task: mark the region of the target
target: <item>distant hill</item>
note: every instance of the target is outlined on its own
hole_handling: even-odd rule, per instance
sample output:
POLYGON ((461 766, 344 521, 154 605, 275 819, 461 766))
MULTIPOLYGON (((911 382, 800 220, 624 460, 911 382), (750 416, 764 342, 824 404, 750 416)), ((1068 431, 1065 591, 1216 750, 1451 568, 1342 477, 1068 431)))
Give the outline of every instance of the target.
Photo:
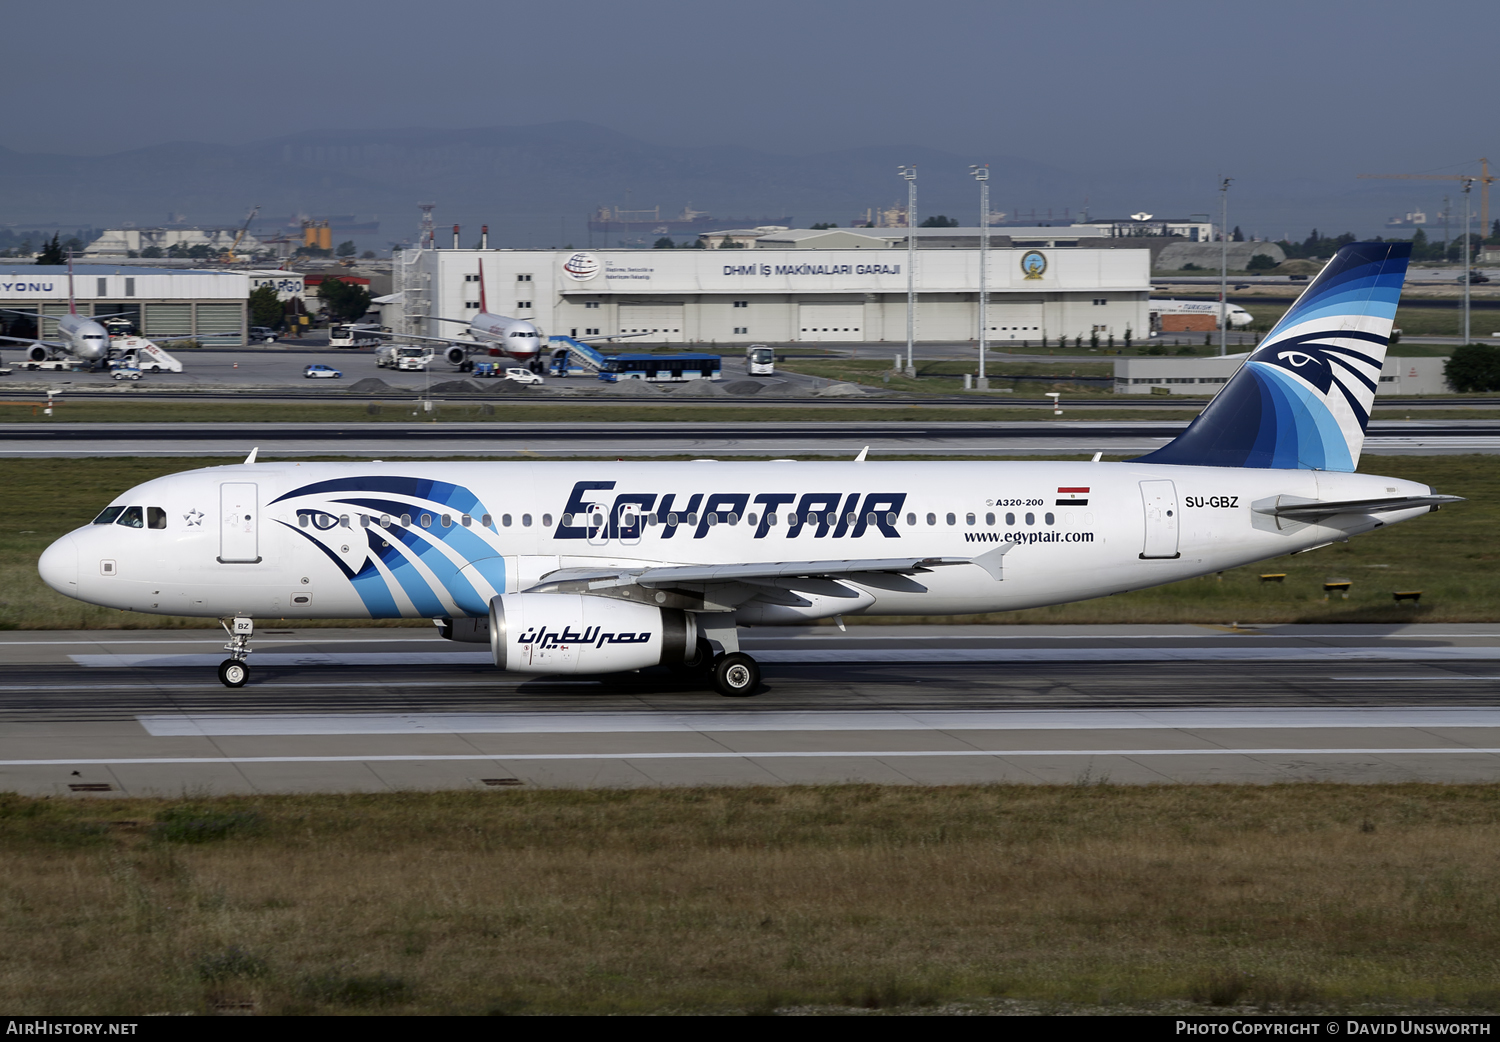
MULTIPOLYGON (((417 226, 417 200, 436 200, 438 225, 491 223, 499 236, 518 219, 566 221, 565 233, 574 235, 597 206, 660 207, 665 215, 688 205, 722 215, 792 214, 799 222, 831 221, 847 225, 857 212, 905 199, 905 185, 895 175, 897 164, 914 162, 923 174, 920 213, 977 211, 977 194, 966 173, 968 164, 982 160, 928 149, 872 147, 806 156, 781 156, 751 148, 653 144, 581 121, 531 126, 443 130, 412 128, 305 132, 238 147, 177 141, 105 156, 81 158, 0 150, 0 223, 52 221, 75 224, 157 223, 178 212, 193 224, 236 223, 257 202, 263 216, 296 213, 352 213, 382 219, 382 238, 401 238, 417 226)), ((991 160, 994 179, 1021 198, 1066 200, 1071 177, 1060 170, 1018 159, 991 160)))
MULTIPOLYGON (((380 234, 360 243, 361 249, 411 237, 418 225, 417 201, 434 200, 439 228, 462 223, 464 245, 473 245, 482 222, 491 225, 493 246, 585 245, 587 219, 599 205, 638 209, 660 206, 665 217, 689 205, 721 217, 789 214, 799 226, 827 220, 847 226, 858 212, 906 200, 896 166, 915 163, 919 171, 919 217, 941 214, 976 223, 978 195, 968 164, 990 162, 992 209, 1078 210, 1086 204, 1094 216, 1119 216, 1140 210, 1178 216, 1217 209, 1216 182, 1164 157, 1162 170, 1121 171, 1102 156, 1095 171, 1066 171, 1021 158, 958 155, 934 149, 879 145, 800 156, 781 155, 753 144, 736 147, 652 143, 583 121, 464 129, 386 128, 305 132, 234 146, 179 141, 87 159, 0 149, 0 225, 45 222, 62 227, 160 223, 176 212, 193 224, 238 224, 251 206, 260 203, 262 220, 296 213, 347 214, 381 222, 380 234)), ((1255 234, 1303 238, 1312 226, 1376 234, 1388 213, 1410 208, 1415 188, 1385 184, 1328 183, 1301 178, 1290 168, 1282 180, 1241 179, 1231 193, 1231 222, 1255 234)))

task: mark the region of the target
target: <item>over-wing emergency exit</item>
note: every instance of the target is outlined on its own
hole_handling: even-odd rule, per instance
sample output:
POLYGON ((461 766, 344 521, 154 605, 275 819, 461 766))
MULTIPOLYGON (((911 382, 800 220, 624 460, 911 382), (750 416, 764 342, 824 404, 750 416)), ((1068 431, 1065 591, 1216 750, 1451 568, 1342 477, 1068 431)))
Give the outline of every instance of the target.
POLYGON ((756 693, 760 666, 738 647, 738 626, 803 622, 847 615, 923 615, 992 612, 1048 605, 1150 587, 1342 541, 1457 501, 1417 482, 1355 473, 1409 255, 1409 243, 1363 243, 1343 248, 1183 435, 1149 456, 1126 462, 543 462, 255 463, 186 472, 149 481, 118 496, 93 521, 53 543, 39 559, 40 575, 53 589, 86 602, 133 611, 219 618, 231 636, 218 678, 229 687, 244 684, 255 623, 308 618, 429 618, 447 639, 488 644, 496 667, 523 674, 590 674, 661 667, 701 673, 725 696, 756 693))

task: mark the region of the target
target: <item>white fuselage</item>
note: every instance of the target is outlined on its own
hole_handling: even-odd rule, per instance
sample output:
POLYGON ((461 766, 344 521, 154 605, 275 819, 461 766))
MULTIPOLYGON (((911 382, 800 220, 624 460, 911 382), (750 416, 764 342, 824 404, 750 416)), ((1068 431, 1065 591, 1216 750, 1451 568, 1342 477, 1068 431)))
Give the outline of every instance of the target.
POLYGON ((778 623, 843 614, 947 614, 1008 610, 1072 601, 1167 583, 1322 545, 1427 511, 1340 515, 1308 525, 1259 512, 1282 497, 1337 502, 1429 492, 1425 485, 1377 476, 1311 471, 1052 462, 282 463, 216 467, 155 479, 114 499, 122 518, 81 527, 50 546, 38 566, 48 586, 83 601, 132 611, 191 616, 277 618, 482 617, 494 595, 528 590, 560 568, 654 564, 725 564, 932 557, 973 558, 1008 543, 1001 580, 968 563, 910 575, 872 574, 830 582, 823 594, 803 592, 801 606, 756 599, 738 609, 741 623, 778 623))
POLYGON ((533 324, 528 321, 483 312, 470 320, 471 335, 482 344, 489 348, 524 362, 530 362, 540 354, 545 344, 545 339, 533 324))
POLYGON ((71 313, 58 318, 58 336, 64 352, 76 359, 92 363, 104 361, 109 355, 110 341, 106 328, 91 317, 71 313))

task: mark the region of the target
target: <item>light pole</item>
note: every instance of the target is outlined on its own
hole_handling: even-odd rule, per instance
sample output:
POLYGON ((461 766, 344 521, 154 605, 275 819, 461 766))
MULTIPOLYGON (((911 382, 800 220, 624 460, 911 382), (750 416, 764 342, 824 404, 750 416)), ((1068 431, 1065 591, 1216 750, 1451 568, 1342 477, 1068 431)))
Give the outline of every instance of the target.
POLYGON ((977 389, 988 390, 988 381, 985 368, 987 340, 987 268, 989 208, 988 199, 988 184, 989 170, 987 165, 970 165, 970 172, 980 184, 980 237, 978 315, 979 323, 979 361, 977 389))
POLYGON ((1471 197, 1470 192, 1474 181, 1466 179, 1463 185, 1465 204, 1465 219, 1463 233, 1463 272, 1464 294, 1463 325, 1463 343, 1468 344, 1471 336, 1470 313, 1470 293, 1471 273, 1470 262, 1471 250, 1470 239, 1471 197))
POLYGON ((1219 327, 1219 355, 1224 356, 1227 352, 1227 250, 1229 235, 1227 220, 1227 192, 1233 179, 1226 177, 1221 180, 1221 281, 1219 327))
POLYGON ((898 176, 907 181, 908 187, 907 225, 908 229, 908 260, 907 264, 908 282, 907 305, 907 341, 906 376, 915 378, 914 353, 915 313, 916 305, 915 270, 916 244, 915 236, 917 199, 916 178, 917 172, 915 166, 898 166, 898 176))

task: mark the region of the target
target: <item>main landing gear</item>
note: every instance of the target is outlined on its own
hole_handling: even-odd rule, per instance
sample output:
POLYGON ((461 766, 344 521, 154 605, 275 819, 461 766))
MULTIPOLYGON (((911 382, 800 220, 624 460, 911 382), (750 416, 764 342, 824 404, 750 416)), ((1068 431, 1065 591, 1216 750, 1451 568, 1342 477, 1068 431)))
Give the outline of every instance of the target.
POLYGON ((705 667, 714 688, 721 695, 727 697, 744 697, 756 695, 761 681, 761 669, 753 658, 739 650, 737 627, 733 613, 705 613, 697 616, 700 633, 698 662, 705 667), (717 642, 724 650, 718 654, 713 654, 710 639, 717 642))
POLYGON ((218 680, 227 687, 234 688, 242 687, 249 679, 250 673, 246 659, 251 650, 248 646, 249 639, 253 636, 253 619, 246 617, 236 617, 231 620, 221 619, 221 624, 230 636, 230 642, 223 646, 230 656, 218 666, 218 680))
POLYGON ((744 697, 756 694, 761 678, 761 669, 752 657, 739 651, 719 655, 711 662, 712 678, 715 689, 722 695, 728 697, 744 697))

